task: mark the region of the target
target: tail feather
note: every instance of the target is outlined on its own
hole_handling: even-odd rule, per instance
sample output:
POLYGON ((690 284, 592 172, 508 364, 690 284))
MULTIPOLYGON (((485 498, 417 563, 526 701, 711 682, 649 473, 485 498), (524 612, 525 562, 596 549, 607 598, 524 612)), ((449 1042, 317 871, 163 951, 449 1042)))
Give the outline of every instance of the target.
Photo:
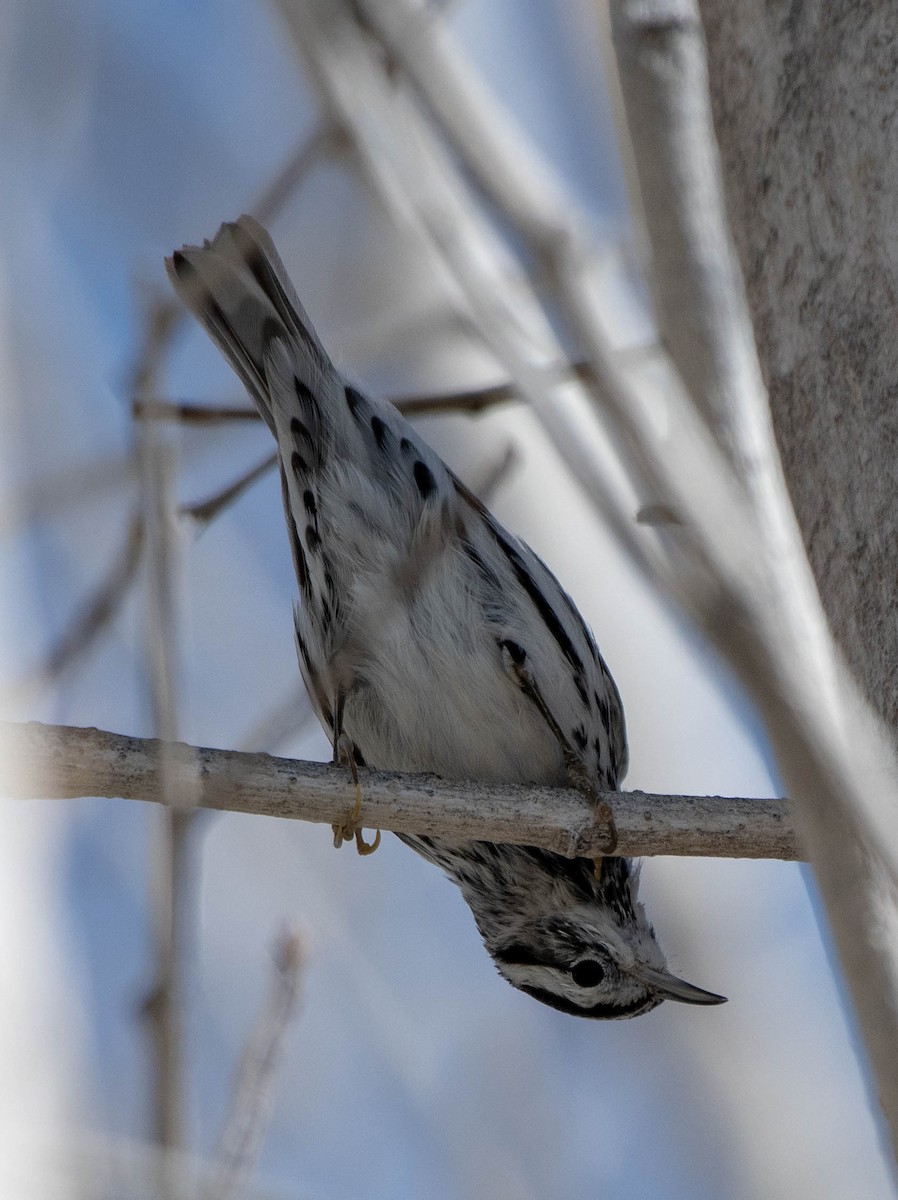
POLYGON ((279 256, 267 232, 249 216, 243 216, 236 222, 223 224, 213 240, 201 246, 185 246, 166 260, 166 268, 175 291, 200 321, 236 371, 273 433, 277 433, 266 374, 271 347, 276 341, 298 344, 308 358, 308 375, 328 374, 331 365, 295 292, 279 256))

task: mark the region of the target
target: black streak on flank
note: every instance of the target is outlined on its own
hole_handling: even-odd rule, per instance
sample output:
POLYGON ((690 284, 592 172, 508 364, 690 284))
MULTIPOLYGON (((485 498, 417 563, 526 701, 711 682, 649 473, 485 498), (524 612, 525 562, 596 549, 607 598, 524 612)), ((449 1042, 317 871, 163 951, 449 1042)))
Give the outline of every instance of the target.
POLYGON ((486 583, 497 591, 501 591, 501 585, 496 575, 485 563, 475 548, 466 538, 462 537, 459 544, 462 551, 473 564, 486 583))
POLYGON ((298 582, 302 593, 308 599, 311 594, 311 582, 305 553, 299 537, 298 530, 293 515, 290 503, 287 481, 285 473, 282 468, 281 473, 281 480, 283 503, 298 582))
POLYGON ((306 424, 298 418, 294 417, 290 423, 291 432, 296 439, 301 439, 309 446, 314 447, 314 443, 309 429, 306 424))
POLYGON ((587 734, 585 729, 582 725, 574 728, 572 734, 574 740, 578 748, 581 752, 585 751, 587 743, 587 734))
POLYGON ((294 375, 294 387, 297 398, 305 411, 314 413, 317 409, 317 401, 315 396, 311 389, 298 378, 294 375))
POLYGON ((387 427, 383 421, 378 416, 372 416, 370 423, 372 432, 374 436, 378 449, 383 449, 385 443, 387 432, 387 427))
POLYGON ((307 645, 297 625, 296 628, 296 635, 297 645, 303 663, 308 673, 313 673, 313 670, 307 645))
POLYGON ((303 501, 305 509, 308 515, 313 518, 317 516, 317 507, 314 495, 310 488, 303 491, 303 501))
POLYGON ((500 641, 499 645, 507 651, 513 662, 516 666, 521 666, 525 663, 527 655, 525 650, 517 643, 509 639, 504 639, 500 641))
POLYGON ((498 544, 508 559, 519 582, 524 588, 540 615, 543 621, 570 664, 574 667, 578 681, 582 678, 585 668, 581 659, 553 609, 530 574, 521 556, 501 534, 495 526, 491 525, 491 530, 498 544))
MULTIPOLYGON (((575 678, 579 691, 584 673, 584 664, 554 611, 530 574, 522 557, 503 535, 495 520, 479 499, 452 474, 452 480, 458 494, 477 512, 483 517, 487 526, 511 565, 518 580, 524 588, 562 652, 575 671, 575 678)), ((573 607, 570 598, 559 588, 569 607, 573 607)))
POLYGON ((333 732, 334 724, 334 717, 326 696, 320 677, 313 664, 306 644, 295 618, 294 623, 297 645, 305 671, 305 680, 313 702, 317 704, 322 720, 333 732))
POLYGON ((402 453, 407 453, 413 449, 411 441, 408 438, 404 437, 400 441, 400 449, 402 453))
POLYGON ((360 411, 367 406, 364 398, 356 389, 351 386, 347 385, 344 390, 346 402, 351 414, 356 421, 360 421, 360 411))
POLYGON ((321 539, 317 531, 313 525, 309 524, 305 528, 305 537, 308 548, 312 553, 317 551, 321 543, 321 539))
POLYGON ((436 490, 436 482, 432 473, 425 463, 419 460, 414 463, 413 472, 414 480, 420 495, 423 500, 427 500, 436 490))

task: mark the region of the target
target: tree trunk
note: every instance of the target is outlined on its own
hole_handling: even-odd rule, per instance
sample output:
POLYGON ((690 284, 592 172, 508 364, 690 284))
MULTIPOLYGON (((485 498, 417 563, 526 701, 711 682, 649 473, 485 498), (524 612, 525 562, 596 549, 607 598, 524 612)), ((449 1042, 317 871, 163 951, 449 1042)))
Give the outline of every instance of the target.
POLYGON ((898 7, 836 0, 824 5, 700 0, 709 50, 712 100, 733 230, 744 273, 777 435, 792 496, 829 619, 855 673, 874 705, 893 728, 898 727, 898 622, 895 618, 898 548, 898 242, 898 7))

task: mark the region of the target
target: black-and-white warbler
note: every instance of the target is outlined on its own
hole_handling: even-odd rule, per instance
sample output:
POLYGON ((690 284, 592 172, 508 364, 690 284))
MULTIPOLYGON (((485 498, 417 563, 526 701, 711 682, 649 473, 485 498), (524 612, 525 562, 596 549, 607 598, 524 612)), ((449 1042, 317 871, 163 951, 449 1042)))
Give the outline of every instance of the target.
MULTIPOLYGON (((615 790, 628 765, 625 727, 618 691, 588 629, 571 601, 544 563, 476 500, 391 404, 364 396, 339 375, 312 328, 267 232, 245 216, 200 247, 186 246, 166 262, 172 282, 240 377, 278 444, 284 506, 300 592, 294 620, 300 665, 315 711, 338 751, 359 765, 463 779, 560 785, 570 779, 572 764, 599 789, 615 790)), ((514 986, 563 1012, 595 1018, 631 1018, 667 999, 712 1005, 724 999, 670 975, 637 893, 638 871, 626 858, 606 858, 599 873, 592 862, 514 845, 406 836, 402 839, 457 882, 501 975, 514 986)))

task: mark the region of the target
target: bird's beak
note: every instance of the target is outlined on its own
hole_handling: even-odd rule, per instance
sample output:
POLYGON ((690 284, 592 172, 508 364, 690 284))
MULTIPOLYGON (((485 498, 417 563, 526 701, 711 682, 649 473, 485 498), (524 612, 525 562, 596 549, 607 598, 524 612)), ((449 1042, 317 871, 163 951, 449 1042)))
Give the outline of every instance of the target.
POLYGON ((727 997, 699 988, 665 971, 642 966, 635 971, 639 981, 665 999, 691 1004, 704 1005, 714 1005, 726 1002, 727 997))

